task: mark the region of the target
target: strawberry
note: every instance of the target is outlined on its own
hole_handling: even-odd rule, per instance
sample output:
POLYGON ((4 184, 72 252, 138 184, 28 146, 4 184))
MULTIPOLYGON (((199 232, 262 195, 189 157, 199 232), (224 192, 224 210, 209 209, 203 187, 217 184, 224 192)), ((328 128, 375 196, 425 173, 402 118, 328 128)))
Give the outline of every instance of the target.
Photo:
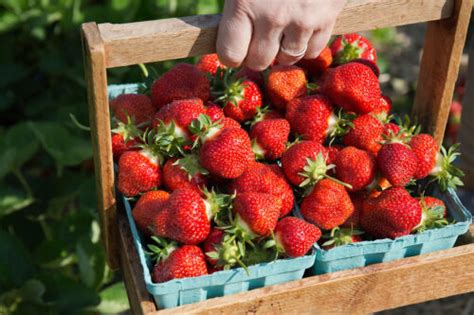
POLYGON ((274 233, 274 237, 276 245, 278 251, 285 254, 288 257, 297 257, 304 256, 311 248, 314 243, 318 241, 321 236, 321 231, 315 226, 295 217, 285 217, 277 223, 274 233))
POLYGON ((392 108, 392 101, 389 97, 385 95, 381 95, 379 102, 377 106, 373 111, 372 113, 378 114, 379 113, 384 113, 387 115, 391 112, 392 108))
POLYGON ((285 110, 288 102, 295 98, 305 95, 307 90, 307 80, 303 69, 296 66, 277 65, 271 67, 268 76, 266 83, 266 90, 269 98, 275 108, 281 110, 285 110))
POLYGON ((209 117, 212 122, 216 122, 225 118, 224 112, 221 107, 213 103, 209 102, 207 102, 206 107, 206 112, 205 114, 209 117))
POLYGON ((136 225, 140 232, 146 236, 152 236, 152 231, 151 227, 153 223, 154 219, 162 209, 169 197, 169 193, 165 191, 159 190, 149 191, 143 194, 136 203, 132 213, 136 225))
POLYGON ((199 247, 191 245, 184 245, 180 247, 171 247, 166 250, 166 254, 162 254, 160 259, 153 268, 152 277, 153 282, 160 283, 175 279, 192 277, 196 277, 208 274, 206 262, 203 252, 199 247))
POLYGON ((392 187, 383 191, 378 197, 367 199, 364 203, 360 219, 362 228, 368 233, 378 238, 395 238, 401 236, 410 234, 413 229, 420 223, 422 216, 422 209, 417 199, 413 198, 403 187, 392 187))
POLYGON ((379 196, 383 190, 387 189, 391 187, 392 187, 391 183, 385 178, 378 175, 375 179, 372 184, 368 186, 366 190, 368 194, 368 198, 374 198, 379 196))
POLYGON ((352 62, 361 64, 366 66, 370 68, 377 78, 380 76, 380 70, 376 63, 370 60, 361 58, 360 58, 350 61, 352 62))
POLYGON ((326 241, 322 244, 323 250, 329 250, 335 247, 355 243, 363 241, 361 236, 360 236, 363 232, 356 230, 352 228, 342 228, 336 227, 327 235, 323 235, 323 238, 328 239, 328 241, 326 241))
POLYGON ((233 210, 235 214, 235 222, 238 232, 243 239, 253 239, 259 236, 270 236, 276 227, 281 207, 281 199, 270 194, 253 192, 238 193, 233 202, 233 210))
POLYGON ((419 226, 415 227, 415 231, 419 233, 429 229, 431 229, 443 227, 450 223, 446 220, 447 214, 447 209, 445 203, 440 199, 428 196, 423 196, 418 198, 417 198, 422 209, 422 217, 419 226))
POLYGON ((390 122, 389 122, 384 125, 384 130, 382 134, 383 138, 391 138, 395 135, 401 134, 400 133, 400 128, 397 124, 390 122))
POLYGON ((417 163, 417 167, 414 176, 417 180, 423 178, 429 175, 434 177, 440 186, 441 190, 445 191, 449 187, 453 188, 463 185, 460 177, 464 175, 461 170, 460 170, 452 164, 459 153, 456 152, 458 146, 454 145, 447 151, 443 148, 441 148, 441 154, 438 145, 432 136, 427 134, 419 134, 412 137, 409 144, 416 157, 417 163))
POLYGON ((164 164, 163 171, 163 182, 166 188, 172 191, 182 188, 192 189, 201 194, 201 189, 207 185, 207 178, 204 176, 208 174, 206 170, 199 165, 198 158, 192 154, 179 159, 174 158, 170 159, 164 164))
POLYGON ((376 167, 376 162, 374 156, 370 153, 366 151, 358 149, 349 145, 340 151, 334 163, 336 167, 336 177, 343 182, 353 186, 348 190, 353 192, 361 190, 365 188, 372 183, 375 177, 376 167))
POLYGON ((360 149, 368 151, 374 154, 378 153, 382 146, 381 143, 383 139, 384 125, 376 118, 369 114, 365 114, 357 117, 352 122, 352 126, 347 134, 344 136, 343 141, 345 145, 349 146, 353 146, 360 149))
POLYGON ((265 119, 254 124, 251 129, 250 133, 250 137, 252 141, 252 149, 255 154, 257 159, 264 159, 272 161, 278 159, 285 152, 290 130, 290 125, 286 119, 265 119))
POLYGON ((302 59, 296 64, 308 72, 311 76, 316 77, 320 75, 325 71, 331 66, 333 60, 331 51, 329 47, 325 47, 321 52, 319 56, 313 59, 302 59))
POLYGON ((112 130, 112 149, 114 161, 118 161, 120 157, 124 152, 132 150, 137 150, 139 149, 141 133, 139 129, 133 124, 132 119, 128 116, 128 122, 124 123, 118 120, 117 127, 112 130))
POLYGON ((334 59, 334 63, 339 64, 343 64, 359 58, 366 59, 375 62, 377 61, 376 51, 368 39, 359 34, 352 33, 339 36, 335 39, 331 45, 331 51, 334 59))
POLYGON ((146 192, 155 188, 160 187, 162 181, 161 164, 162 157, 149 148, 145 148, 138 151, 128 151, 122 154, 119 160, 118 171, 118 188, 125 196, 130 197, 146 192))
POLYGON ((457 139, 458 132, 460 125, 461 121, 462 105, 460 102, 453 100, 450 107, 448 122, 446 129, 446 140, 448 140, 450 144, 456 143, 457 139))
POLYGON ((129 123, 129 118, 137 125, 147 124, 151 121, 156 110, 148 96, 139 94, 122 94, 117 97, 110 102, 110 107, 112 111, 115 118, 119 121, 125 124, 129 123))
POLYGON ((245 78, 254 82, 262 89, 264 88, 264 79, 262 73, 251 69, 246 67, 242 67, 236 74, 236 78, 245 78))
POLYGON ((354 207, 354 211, 350 217, 342 224, 342 227, 346 227, 354 229, 354 228, 358 228, 360 225, 360 214, 362 210, 363 204, 365 200, 367 197, 367 193, 365 192, 359 192, 355 193, 350 193, 350 198, 354 207))
POLYGON ((327 163, 332 164, 336 161, 337 157, 340 152, 344 147, 344 146, 335 144, 326 147, 328 154, 328 156, 327 163))
POLYGON ((213 53, 215 54, 211 54, 203 55, 201 56, 196 64, 196 67, 203 72, 211 75, 215 75, 218 69, 218 68, 225 69, 226 67, 220 61, 217 54, 213 53))
POLYGON ((199 98, 205 103, 210 97, 210 83, 203 72, 200 71, 196 66, 183 63, 179 63, 155 81, 152 86, 151 89, 152 100, 156 108, 160 108, 169 103, 175 100, 194 98, 194 97, 199 98))
POLYGON ((202 247, 207 260, 213 269, 220 270, 224 269, 225 270, 229 269, 237 264, 245 268, 247 267, 242 263, 241 259, 244 255, 243 248, 237 245, 237 243, 234 237, 220 229, 213 228, 207 239, 203 242, 202 247))
POLYGON ((283 171, 290 182, 294 185, 310 184, 324 177, 324 175, 330 167, 326 165, 327 150, 324 146, 317 142, 311 141, 303 141, 293 145, 282 155, 281 162, 283 171), (320 163, 315 163, 319 160, 320 163), (319 155, 322 157, 318 159, 319 155))
POLYGON ((348 194, 344 186, 329 179, 323 179, 316 183, 313 189, 303 200, 301 204, 301 213, 306 220, 325 230, 329 230, 342 224, 351 216, 354 210, 354 207, 348 194))
POLYGON ((270 165, 256 162, 250 166, 241 176, 231 181, 228 189, 230 193, 236 193, 255 192, 272 194, 276 197, 280 198, 282 202, 280 212, 280 218, 286 215, 293 209, 294 203, 294 196, 292 188, 287 182, 285 177, 278 165, 274 164, 270 165))
POLYGON ((327 72, 321 86, 321 91, 330 98, 332 102, 347 111, 359 114, 365 114, 373 111, 377 106, 380 100, 381 93, 379 83, 377 78, 370 68, 359 63, 351 62, 329 70, 327 72))
POLYGON ((413 178, 416 172, 418 160, 415 154, 410 148, 410 147, 402 143, 387 143, 383 145, 377 156, 377 162, 378 168, 383 176, 394 186, 406 186, 413 178))

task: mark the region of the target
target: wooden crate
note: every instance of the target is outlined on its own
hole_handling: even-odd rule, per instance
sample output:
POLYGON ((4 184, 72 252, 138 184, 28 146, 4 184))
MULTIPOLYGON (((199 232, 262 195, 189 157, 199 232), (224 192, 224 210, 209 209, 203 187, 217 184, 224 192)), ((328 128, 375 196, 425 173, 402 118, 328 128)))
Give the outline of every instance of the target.
MULTIPOLYGON (((88 91, 98 197, 104 245, 106 249, 109 265, 122 270, 132 309, 136 314, 154 314, 159 308, 147 292, 144 285, 142 272, 132 240, 129 227, 121 205, 117 205, 114 192, 114 175, 110 133, 109 107, 107 93, 107 69, 129 65, 175 59, 214 52, 219 14, 124 24, 107 24, 86 23, 82 26, 85 68, 88 91)), ((452 249, 362 268, 306 278, 302 280, 209 300, 195 304, 160 311, 159 314, 198 313, 328 313, 350 314, 368 313, 463 293, 474 291, 474 247, 472 243, 473 225, 470 234, 464 238, 464 244, 452 249)), ((433 134, 438 142, 442 141, 469 20, 472 4, 470 0, 349 0, 336 23, 333 34, 340 34, 424 22, 428 23, 414 110, 425 130, 433 134)))

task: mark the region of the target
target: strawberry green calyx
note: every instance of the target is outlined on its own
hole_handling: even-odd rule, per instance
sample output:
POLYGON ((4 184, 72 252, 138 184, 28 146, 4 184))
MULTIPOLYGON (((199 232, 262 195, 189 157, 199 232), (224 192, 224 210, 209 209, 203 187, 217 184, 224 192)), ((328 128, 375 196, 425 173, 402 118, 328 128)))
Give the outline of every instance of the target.
POLYGON ((216 266, 221 268, 227 270, 237 265, 243 268, 248 272, 247 266, 242 262, 242 258, 245 257, 245 245, 237 241, 235 235, 231 235, 226 232, 220 244, 214 246, 215 251, 205 253, 210 258, 217 261, 216 266))
POLYGON ((141 139, 143 143, 138 146, 141 148, 141 154, 145 156, 156 165, 161 165, 164 161, 163 152, 164 154, 163 148, 155 143, 156 133, 152 130, 146 130, 142 136, 141 139))
POLYGON ((256 110, 257 111, 253 119, 249 122, 250 126, 251 127, 257 123, 263 121, 265 117, 265 115, 271 111, 269 107, 267 106, 263 107, 257 107, 256 110))
POLYGON ((188 175, 188 179, 191 181, 194 176, 198 174, 206 175, 210 174, 209 173, 206 169, 201 166, 199 162, 199 158, 194 154, 189 154, 177 160, 174 164, 175 165, 179 165, 181 169, 183 169, 188 175))
POLYGON ((157 263, 161 261, 166 260, 172 252, 178 248, 178 244, 176 242, 172 241, 168 241, 165 239, 160 237, 154 236, 150 237, 154 243, 155 244, 150 244, 147 246, 149 251, 144 252, 151 256, 152 260, 157 263))
POLYGON ((193 145, 193 148, 198 146, 200 142, 203 143, 208 139, 212 138, 212 136, 216 134, 222 127, 220 121, 213 122, 209 116, 204 114, 200 114, 198 118, 191 122, 189 129, 192 134, 196 136, 196 139, 193 145))
POLYGON ((227 68, 225 69, 218 69, 217 73, 213 80, 212 85, 212 94, 217 102, 224 105, 230 103, 237 107, 240 101, 244 100, 244 91, 247 86, 244 82, 244 78, 237 78, 235 70, 231 68, 227 68))
POLYGON ((162 153, 168 157, 175 157, 183 154, 183 147, 189 144, 189 139, 185 132, 182 130, 173 122, 167 124, 160 122, 156 127, 155 131, 154 140, 154 144, 159 148, 162 153))
POLYGON ((334 58, 335 63, 339 64, 343 64, 351 61, 355 59, 359 58, 363 51, 359 46, 359 40, 356 40, 351 43, 349 43, 343 36, 342 41, 342 43, 343 49, 337 53, 335 57, 334 58))
POLYGON ((420 233, 425 231, 431 229, 441 228, 449 224, 449 221, 445 218, 446 208, 440 205, 430 207, 425 204, 424 197, 422 197, 420 203, 422 207, 422 217, 420 223, 412 231, 416 233, 420 233))
POLYGON ((142 136, 142 132, 140 131, 139 126, 135 125, 132 118, 128 115, 127 116, 127 122, 126 124, 120 121, 117 121, 117 127, 111 130, 112 133, 122 135, 124 142, 131 141, 131 140, 140 138, 142 136))
POLYGON ((202 190, 204 197, 204 201, 206 208, 206 212, 209 220, 214 220, 217 225, 221 226, 223 221, 228 218, 228 213, 231 207, 233 199, 235 198, 235 195, 222 194, 218 193, 213 189, 209 191, 205 186, 202 190))
POLYGON ((354 127, 354 125, 352 122, 356 117, 356 115, 351 113, 346 113, 341 108, 337 115, 332 112, 328 120, 328 124, 327 135, 331 138, 330 142, 332 143, 336 137, 341 137, 348 133, 350 129, 354 127))
POLYGON ((335 178, 328 175, 327 172, 332 169, 335 168, 335 164, 327 164, 327 158, 320 152, 317 156, 315 160, 307 158, 307 163, 303 169, 303 172, 298 174, 306 178, 303 181, 299 186, 306 188, 312 188, 316 183, 325 178, 329 179, 344 186, 348 188, 352 188, 352 186, 341 181, 335 178))
POLYGON ((262 147, 258 144, 258 142, 254 139, 251 144, 253 153, 254 153, 257 160, 264 160, 265 158, 265 152, 262 147))
POLYGON ((463 183, 460 178, 464 176, 464 174, 460 169, 453 165, 456 158, 461 154, 457 151, 459 147, 459 144, 454 144, 447 150, 441 146, 441 154, 439 151, 436 157, 436 163, 435 167, 431 171, 429 175, 433 177, 432 181, 437 181, 441 190, 441 191, 445 192, 449 187, 454 189, 458 186, 463 186, 463 183))
POLYGON ((329 234, 321 236, 329 240, 321 244, 325 247, 335 247, 349 244, 354 243, 354 236, 358 239, 360 235, 364 234, 364 231, 356 230, 352 228, 342 228, 336 227, 331 230, 329 234))

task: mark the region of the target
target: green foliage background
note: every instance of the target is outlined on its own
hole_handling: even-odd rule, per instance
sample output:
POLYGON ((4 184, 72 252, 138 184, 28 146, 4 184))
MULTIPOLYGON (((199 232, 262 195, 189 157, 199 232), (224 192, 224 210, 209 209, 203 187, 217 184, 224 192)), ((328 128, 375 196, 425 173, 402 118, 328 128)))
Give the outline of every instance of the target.
MULTIPOLYGON (((70 112, 81 122, 86 123, 88 119, 79 28, 81 23, 90 21, 119 23, 160 18, 219 12, 222 1, 208 0, 0 0, 0 236, 0 314, 76 314, 119 313, 128 309, 128 300, 119 275, 111 272, 106 265, 103 249, 100 244, 100 229, 97 219, 91 145, 88 133, 78 129, 70 120, 70 112)), ((109 71, 110 82, 135 82, 141 77, 137 67, 109 71)))

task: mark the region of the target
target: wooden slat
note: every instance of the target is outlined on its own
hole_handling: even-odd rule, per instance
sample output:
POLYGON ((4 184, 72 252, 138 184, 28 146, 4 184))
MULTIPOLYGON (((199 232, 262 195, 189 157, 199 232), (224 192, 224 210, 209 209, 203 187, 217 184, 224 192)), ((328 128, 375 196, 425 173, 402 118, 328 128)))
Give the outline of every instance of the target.
POLYGON ((461 58, 472 8, 472 0, 456 0, 454 12, 451 18, 444 20, 429 22, 425 38, 424 51, 422 58, 414 109, 414 115, 423 126, 426 131, 433 134, 438 143, 442 142, 447 121, 455 83, 457 78, 459 66, 461 58))
POLYGON ((85 77, 87 83, 89 110, 92 143, 93 147, 96 182, 96 186, 98 198, 98 208, 101 221, 102 237, 107 254, 109 266, 113 269, 118 268, 116 214, 114 190, 114 175, 111 144, 110 129, 109 110, 107 90, 107 79, 104 47, 96 23, 87 23, 82 25, 85 77))
POLYGON ((119 249, 122 274, 130 304, 130 307, 133 314, 138 315, 150 315, 157 312, 156 307, 152 298, 145 287, 143 272, 135 247, 132 241, 132 237, 129 224, 124 213, 119 213, 118 216, 120 248, 119 249))
POLYGON ((421 302, 474 291, 474 244, 428 254, 404 259, 387 263, 372 265, 367 267, 311 277, 297 281, 219 298, 212 299, 199 303, 161 311, 158 314, 312 314, 364 314, 421 302))
MULTIPOLYGON (((107 68, 125 66, 140 63, 146 63, 181 58, 214 52, 218 24, 220 19, 220 15, 205 15, 191 17, 167 19, 123 24, 100 24, 99 27, 106 49, 107 68)), ((453 9, 454 0, 348 0, 335 25, 334 34, 340 34, 385 27, 437 20, 451 16, 453 9)))

